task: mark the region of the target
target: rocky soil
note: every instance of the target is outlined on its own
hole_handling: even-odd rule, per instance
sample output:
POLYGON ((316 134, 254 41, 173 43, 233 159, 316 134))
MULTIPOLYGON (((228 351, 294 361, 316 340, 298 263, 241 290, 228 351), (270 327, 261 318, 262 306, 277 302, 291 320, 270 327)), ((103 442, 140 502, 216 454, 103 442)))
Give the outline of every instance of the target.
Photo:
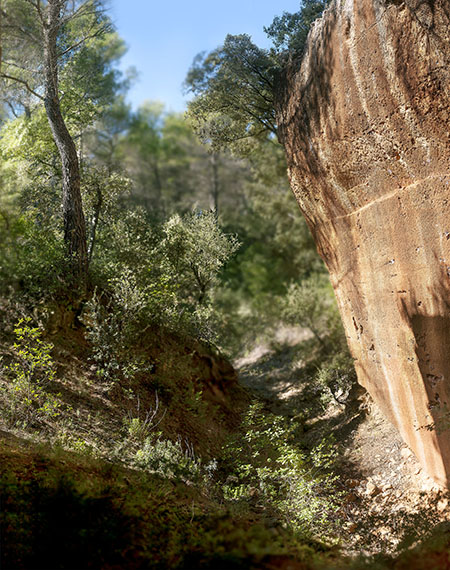
POLYGON ((259 344, 246 355, 235 362, 241 382, 256 398, 263 399, 271 410, 304 422, 304 440, 306 445, 315 443, 325 435, 332 433, 340 448, 340 462, 336 467, 340 477, 340 486, 344 494, 341 514, 344 520, 342 537, 348 554, 360 554, 394 553, 397 549, 413 545, 439 524, 450 520, 450 494, 437 486, 423 471, 413 453, 402 440, 396 428, 386 420, 365 390, 357 386, 351 391, 344 405, 332 404, 322 405, 320 395, 312 381, 312 374, 302 357, 309 338, 304 329, 284 328, 277 332, 272 343, 259 344))

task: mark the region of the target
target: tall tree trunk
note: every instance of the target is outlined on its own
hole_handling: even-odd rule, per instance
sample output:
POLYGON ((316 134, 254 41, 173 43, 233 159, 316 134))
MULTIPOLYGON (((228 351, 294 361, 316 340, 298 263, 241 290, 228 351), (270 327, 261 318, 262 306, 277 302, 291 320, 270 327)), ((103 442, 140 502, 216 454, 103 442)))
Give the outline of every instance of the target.
POLYGON ((61 23, 61 12, 64 4, 63 0, 48 0, 46 18, 44 25, 44 103, 52 134, 61 158, 63 183, 62 194, 62 200, 64 227, 64 238, 73 276, 80 286, 86 282, 88 263, 86 229, 81 196, 79 162, 75 144, 68 130, 62 115, 59 96, 58 81, 57 37, 61 23))
POLYGON ((220 188, 219 181, 219 156, 217 152, 213 152, 210 156, 210 160, 212 171, 212 183, 210 189, 210 207, 214 212, 217 218, 219 214, 219 192, 220 188))
POLYGON ((311 30, 304 59, 292 65, 280 87, 277 104, 280 139, 285 146, 292 189, 304 213, 331 276, 359 380, 399 430, 427 472, 441 485, 450 486, 450 117, 450 12, 448 0, 334 0, 322 19, 311 30))

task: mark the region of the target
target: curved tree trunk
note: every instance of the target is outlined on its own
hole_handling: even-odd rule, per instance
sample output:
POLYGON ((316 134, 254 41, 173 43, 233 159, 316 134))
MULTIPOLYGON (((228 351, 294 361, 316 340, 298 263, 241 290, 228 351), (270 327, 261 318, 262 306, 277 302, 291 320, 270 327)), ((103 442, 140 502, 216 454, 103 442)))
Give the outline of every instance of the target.
POLYGON ((62 201, 64 225, 64 238, 74 278, 79 285, 83 285, 86 281, 88 264, 86 229, 81 196, 79 162, 75 144, 68 130, 61 112, 58 85, 57 37, 61 23, 61 11, 64 4, 63 0, 48 0, 46 19, 43 24, 44 40, 44 103, 52 134, 61 158, 63 185, 62 201))
POLYGON ((312 30, 302 64, 292 65, 283 82, 277 101, 279 132, 287 154, 291 185, 317 243, 318 249, 329 269, 359 379, 402 434, 426 470, 441 485, 450 486, 450 8, 448 0, 335 0, 312 30))

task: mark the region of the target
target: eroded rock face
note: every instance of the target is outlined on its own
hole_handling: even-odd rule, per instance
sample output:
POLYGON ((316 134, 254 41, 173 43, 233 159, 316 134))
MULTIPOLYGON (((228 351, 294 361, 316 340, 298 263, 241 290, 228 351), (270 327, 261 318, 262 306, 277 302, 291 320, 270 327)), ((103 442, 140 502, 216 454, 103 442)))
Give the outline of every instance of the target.
POLYGON ((304 60, 289 71, 278 99, 278 122, 287 157, 292 188, 329 270, 360 381, 399 430, 428 473, 442 486, 450 486, 450 4, 448 0, 335 0, 312 31, 304 60))

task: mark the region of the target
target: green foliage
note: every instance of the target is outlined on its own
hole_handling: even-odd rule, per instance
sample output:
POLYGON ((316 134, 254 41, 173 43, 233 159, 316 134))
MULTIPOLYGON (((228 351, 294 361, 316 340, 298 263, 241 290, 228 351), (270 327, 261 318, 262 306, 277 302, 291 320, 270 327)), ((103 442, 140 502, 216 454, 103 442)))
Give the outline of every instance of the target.
POLYGON ((164 239, 161 243, 161 255, 168 272, 176 284, 181 296, 186 300, 189 305, 201 304, 205 302, 208 292, 217 281, 218 272, 239 248, 239 243, 236 237, 225 235, 220 228, 214 212, 205 212, 199 211, 187 215, 182 218, 178 215, 173 216, 163 226, 164 239))
POLYGON ((147 438, 140 449, 136 453, 133 462, 137 467, 169 479, 175 479, 186 482, 199 483, 202 475, 202 469, 201 464, 195 456, 192 448, 187 443, 183 446, 180 440, 174 442, 157 436, 147 438))
POLYGON ((69 129, 74 133, 82 131, 93 124, 94 120, 98 119, 111 103, 119 92, 127 87, 127 80, 122 78, 122 74, 115 66, 126 51, 124 42, 112 29, 112 25, 107 13, 98 1, 87 2, 87 9, 91 3, 91 9, 84 10, 84 16, 80 18, 69 19, 62 33, 61 43, 66 49, 80 41, 80 37, 86 34, 86 30, 90 30, 92 37, 80 44, 77 49, 72 49, 68 58, 63 58, 61 63, 60 78, 61 89, 65 93, 62 102, 62 109, 67 120, 69 129))
POLYGON ((182 441, 181 436, 175 441, 164 438, 161 431, 156 431, 166 416, 167 409, 161 410, 157 391, 155 397, 155 404, 144 413, 141 409, 139 397, 137 401, 136 409, 130 410, 124 420, 125 433, 123 439, 117 443, 113 453, 121 462, 165 478, 192 483, 202 486, 211 475, 217 463, 211 462, 204 466, 199 458, 195 455, 193 446, 186 440, 182 441))
MULTIPOLYGON (((108 380, 114 394, 121 379, 131 392, 141 379, 157 382, 153 361, 140 351, 147 335, 155 339, 160 327, 215 343, 220 325, 242 352, 243 340, 280 323, 280 298, 294 279, 301 281, 282 302, 286 320, 309 327, 319 340, 321 364, 316 380, 338 400, 346 383, 346 365, 334 312, 311 237, 288 192, 282 148, 275 141, 274 91, 286 48, 298 51, 319 2, 304 2, 302 16, 284 14, 267 30, 276 43, 272 51, 257 48, 246 35, 228 36, 220 48, 195 60, 186 84, 197 97, 190 106, 190 119, 207 148, 196 143, 190 126, 180 115, 165 113, 162 105, 146 103, 134 115, 123 101, 126 84, 114 67, 123 50, 123 42, 113 33, 101 1, 71 3, 82 7, 78 18, 68 18, 60 33, 59 50, 67 50, 59 69, 63 113, 81 160, 81 183, 88 230, 91 282, 96 291, 82 313, 99 380, 108 380), (248 159, 240 162, 218 148, 228 145, 248 159)), ((58 558, 52 554, 57 504, 69 512, 73 525, 60 540, 78 566, 83 568, 82 549, 95 551, 88 562, 99 567, 215 567, 216 561, 250 567, 242 553, 261 557, 279 547, 273 534, 236 527, 236 518, 205 516, 204 509, 184 508, 186 487, 181 501, 168 505, 178 481, 194 484, 211 497, 220 493, 222 505, 242 505, 245 518, 255 505, 302 536, 332 534, 337 496, 330 468, 335 452, 323 443, 309 453, 300 446, 295 426, 255 405, 250 408, 241 434, 228 446, 219 462, 202 463, 184 437, 175 441, 156 431, 164 415, 157 406, 141 411, 138 406, 125 417, 121 439, 109 453, 145 478, 144 472, 159 475, 155 502, 148 492, 128 504, 128 490, 110 497, 105 489, 83 493, 68 481, 47 481, 28 486, 7 481, 13 513, 6 524, 12 544, 23 545, 24 566, 32 567, 36 555, 42 566, 58 558), (130 543, 140 551, 128 557, 130 543), (214 484, 223 471, 219 492, 214 484)), ((0 278, 2 293, 12 285, 39 301, 65 287, 60 204, 61 168, 43 107, 16 85, 12 106, 22 116, 3 124, 1 133, 0 278)), ((2 367, 8 382, 7 403, 11 405, 13 423, 44 426, 62 413, 61 401, 50 393, 55 379, 50 347, 27 321, 17 326, 13 361, 2 367)), ((187 371, 182 387, 161 386, 161 394, 189 416, 206 421, 217 411, 187 371)), ((67 423, 59 428, 58 443, 87 455, 99 452, 67 423)), ((9 5, 19 7, 31 31, 37 29, 27 0, 10 0, 9 5)), ((40 88, 41 75, 25 69, 23 77, 35 88, 40 88)), ((5 48, 20 63, 19 43, 17 38, 5 48)), ((38 47, 30 43, 30 63, 40 64, 38 47)), ((159 363, 170 371, 181 364, 159 363)))
POLYGON ((321 396, 322 403, 325 405, 334 400, 337 404, 345 405, 351 390, 356 385, 356 373, 354 367, 353 360, 345 346, 340 347, 336 347, 333 352, 329 357, 322 360, 315 379, 321 388, 324 390, 321 396))
POLYGON ((24 427, 30 426, 35 427, 44 425, 46 421, 56 418, 60 415, 62 403, 57 395, 48 393, 47 389, 53 384, 56 372, 54 363, 51 356, 52 344, 42 341, 42 332, 37 328, 31 326, 31 318, 19 320, 14 330, 16 341, 13 346, 14 354, 12 362, 4 367, 5 374, 8 380, 6 397, 9 408, 9 418, 12 424, 24 427))
POLYGON ((284 301, 283 314, 286 322, 308 328, 314 335, 319 342, 323 344, 322 336, 329 336, 338 325, 338 316, 333 305, 333 294, 330 287, 328 277, 322 274, 314 274, 299 283, 291 283, 284 301))
POLYGON ((247 34, 233 36, 228 34, 223 45, 208 54, 199 54, 195 59, 188 73, 185 84, 188 91, 193 93, 196 97, 189 105, 189 115, 193 122, 195 130, 202 141, 212 143, 214 147, 231 147, 243 154, 249 151, 248 140, 255 137, 265 139, 268 133, 276 134, 273 94, 276 68, 267 51, 259 48, 253 43, 247 34))
POLYGON ((58 426, 57 433, 53 440, 55 446, 66 450, 70 450, 81 455, 93 456, 95 452, 94 448, 82 437, 78 436, 70 430, 65 428, 64 426, 58 426))
POLYGON ((224 273, 224 285, 215 292, 215 305, 220 313, 223 328, 222 343, 230 351, 241 354, 261 336, 269 337, 280 324, 281 311, 279 297, 285 294, 290 281, 306 279, 311 273, 324 273, 325 269, 317 253, 315 245, 305 221, 298 212, 298 207, 290 190, 286 175, 284 153, 280 145, 271 141, 266 141, 258 147, 248 160, 251 176, 243 182, 243 205, 238 216, 236 211, 224 211, 221 217, 229 231, 236 232, 242 244, 236 255, 227 266, 224 273))
MULTIPOLYGON (((61 99, 62 107, 69 124, 69 130, 83 128, 92 122, 102 108, 111 102, 115 92, 126 85, 121 80, 120 73, 113 66, 125 51, 123 42, 114 31, 102 0, 88 0, 74 3, 64 0, 61 4, 63 14, 58 30, 58 72, 61 91, 65 95, 61 99)), ((10 106, 17 113, 24 108, 28 116, 36 106, 43 82, 42 68, 44 57, 44 28, 42 24, 46 16, 44 12, 47 8, 24 0, 9 0, 4 8, 4 32, 2 36, 2 69, 0 88, 6 95, 10 106)))
MULTIPOLYGON (((112 101, 117 91, 123 87, 119 81, 120 73, 114 70, 113 63, 123 54, 123 43, 117 35, 112 33, 112 27, 101 0, 87 0, 78 3, 65 0, 54 5, 37 3, 12 0, 5 6, 4 15, 8 30, 6 34, 4 71, 0 76, 4 81, 5 95, 18 125, 24 137, 19 137, 19 144, 15 144, 14 136, 2 141, 9 159, 16 162, 16 169, 30 170, 33 174, 26 180, 19 180, 18 189, 28 210, 32 198, 37 194, 44 198, 61 196, 62 176, 71 188, 63 202, 62 216, 57 214, 52 217, 53 227, 68 226, 75 217, 84 225, 84 214, 79 194, 78 177, 79 164, 81 160, 84 131, 101 116, 102 108, 112 101), (79 147, 78 159, 73 152, 72 158, 64 164, 55 147, 57 124, 67 128, 70 145, 76 140, 79 147), (25 89, 26 100, 8 93, 7 88, 18 83, 25 89), (23 53, 30 47, 30 60, 25 59, 18 49, 14 34, 23 35, 23 53), (45 69, 52 74, 51 80, 57 92, 54 97, 48 95, 49 83, 43 79, 45 69), (16 110, 15 105, 26 110, 21 117, 16 110), (51 26, 56 35, 47 34, 47 26, 51 26), (51 119, 62 111, 61 120, 51 119), (54 62, 49 60, 49 54, 54 51, 54 62), (51 112, 49 100, 55 101, 51 112), (49 119, 52 131, 44 118, 49 119)), ((79 258, 84 274, 87 270, 85 230, 78 221, 79 245, 74 246, 75 256, 79 258)), ((47 208, 39 204, 41 211, 59 212, 61 200, 53 199, 47 208)), ((97 210, 94 215, 94 236, 99 214, 97 210)), ((65 231, 64 240, 74 242, 65 231)))
POLYGON ((251 405, 242 425, 242 435, 232 441, 225 449, 225 470, 228 475, 223 487, 223 491, 226 499, 233 501, 261 504, 268 510, 278 514, 286 525, 303 536, 333 537, 335 521, 335 514, 338 509, 339 495, 336 489, 336 478, 331 469, 337 453, 335 448, 324 441, 308 454, 299 446, 296 432, 297 426, 286 418, 269 413, 265 410, 262 403, 257 402, 251 405))
POLYGON ((152 233, 146 223, 139 223, 143 218, 138 211, 114 223, 107 234, 110 238, 106 246, 101 238, 99 245, 99 257, 102 261, 100 271, 108 276, 108 293, 94 295, 86 307, 84 320, 88 328, 88 337, 93 345, 93 357, 97 364, 99 375, 110 380, 124 373, 129 352, 150 327, 162 326, 177 333, 186 334, 211 342, 215 339, 213 316, 209 296, 212 288, 217 284, 219 271, 238 248, 237 238, 223 234, 213 213, 193 213, 182 217, 175 215, 152 233))
POLYGON ((265 31, 274 43, 274 47, 269 51, 260 48, 253 43, 248 35, 227 35, 223 45, 208 54, 202 53, 196 56, 185 82, 186 89, 196 96, 189 104, 189 116, 193 122, 195 131, 203 142, 211 143, 216 148, 226 147, 241 155, 246 155, 255 150, 255 141, 266 139, 277 134, 276 118, 274 97, 280 73, 284 69, 289 58, 301 55, 312 23, 323 12, 329 0, 302 0, 299 11, 293 14, 285 12, 281 17, 277 17, 265 31))
POLYGON ((2 7, 2 65, 0 77, 0 92, 7 95, 8 106, 29 112, 35 100, 25 86, 25 82, 32 89, 37 90, 42 81, 42 52, 41 48, 42 32, 37 15, 30 2, 26 0, 8 0, 2 7), (17 77, 20 82, 10 80, 3 75, 17 77))
MULTIPOLYGON (((115 280, 111 280, 112 293, 110 301, 106 303, 104 299, 99 297, 95 294, 87 304, 85 309, 84 320, 87 327, 87 338, 92 342, 92 357, 97 366, 97 374, 99 378, 111 381, 119 379, 130 370, 129 361, 129 351, 149 325, 146 317, 151 316, 149 310, 149 301, 145 290, 139 287, 133 274, 126 270, 124 274, 115 280)), ((133 374, 142 368, 133 367, 133 374)))
POLYGON ((313 334, 319 349, 319 356, 317 360, 317 372, 314 378, 314 382, 319 390, 321 402, 325 406, 333 401, 344 406, 356 379, 356 375, 351 357, 347 346, 346 339, 331 287, 327 275, 314 273, 310 277, 298 283, 292 283, 289 288, 287 294, 282 301, 283 315, 287 323, 296 324, 309 329, 313 334))
POLYGON ((160 103, 146 102, 131 116, 128 130, 124 132, 119 145, 123 158, 123 167, 132 181, 131 201, 146 208, 159 221, 176 213, 182 214, 191 211, 194 207, 204 209, 213 208, 217 206, 213 197, 217 181, 220 186, 220 202, 225 204, 229 201, 234 207, 235 191, 233 186, 240 187, 240 181, 236 176, 237 164, 229 161, 226 156, 210 154, 210 148, 200 144, 191 127, 182 114, 168 113, 160 103), (215 175, 220 169, 220 181, 215 175))
POLYGON ((35 212, 25 216, 7 215, 7 219, 0 219, 0 290, 5 293, 12 286, 38 299, 48 298, 55 289, 59 289, 65 285, 61 277, 65 266, 63 244, 51 227, 47 226, 39 213, 35 212))
POLYGON ((133 414, 130 410, 124 421, 124 425, 126 429, 126 440, 127 444, 138 444, 140 447, 146 440, 150 438, 152 434, 163 420, 167 410, 161 411, 158 394, 156 391, 155 398, 155 405, 148 410, 145 414, 141 413, 139 397, 138 397, 136 410, 133 414))
POLYGON ((117 493, 112 495, 105 485, 88 493, 76 488, 70 475, 52 473, 53 476, 41 477, 34 480, 24 480, 11 476, 3 476, 0 483, 2 495, 8 502, 8 507, 2 514, 2 566, 20 568, 84 568, 92 564, 103 568, 106 561, 111 562, 122 559, 122 554, 131 538, 132 532, 130 525, 133 519, 130 512, 126 514, 114 503, 118 500, 117 493))
POLYGON ((119 277, 122 272, 131 272, 139 282, 144 282, 148 276, 148 271, 151 260, 151 254, 155 249, 160 238, 157 227, 152 227, 152 220, 142 208, 120 208, 120 201, 117 205, 116 214, 105 219, 105 223, 98 228, 96 251, 91 263, 91 271, 93 284, 103 288, 110 281, 119 277))
POLYGON ((259 568, 261 564, 299 559, 305 562, 305 568, 311 568, 316 554, 313 548, 297 542, 289 533, 280 529, 277 533, 258 522, 249 523, 244 519, 236 519, 217 505, 207 502, 190 486, 153 476, 144 476, 96 463, 93 471, 89 473, 89 485, 86 485, 86 471, 74 470, 69 473, 67 467, 48 465, 47 457, 38 457, 36 463, 29 466, 33 479, 24 479, 10 470, 0 476, 0 489, 4 506, 0 516, 2 540, 1 559, 2 567, 22 569, 29 568, 140 568, 163 569, 216 568, 220 569, 259 568))
POLYGON ((301 6, 299 11, 294 13, 285 12, 280 16, 275 17, 271 25, 263 29, 271 40, 272 38, 275 53, 279 55, 287 51, 290 58, 297 57, 302 55, 308 34, 312 24, 323 12, 329 3, 329 0, 301 0, 300 4, 301 6))

